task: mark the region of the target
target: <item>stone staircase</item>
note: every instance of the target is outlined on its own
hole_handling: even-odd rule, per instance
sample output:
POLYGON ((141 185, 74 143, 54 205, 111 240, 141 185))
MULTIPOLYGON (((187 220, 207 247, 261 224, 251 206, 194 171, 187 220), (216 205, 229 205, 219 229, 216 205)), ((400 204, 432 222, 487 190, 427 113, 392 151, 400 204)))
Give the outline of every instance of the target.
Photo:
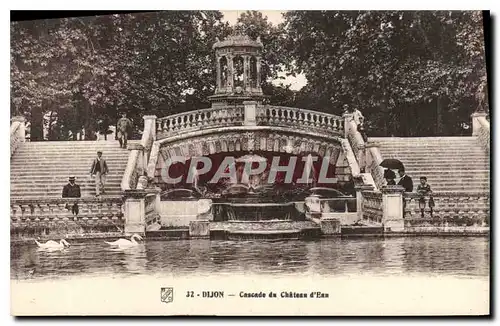
POLYGON ((401 160, 405 166, 406 172, 414 180, 414 192, 419 182, 419 177, 426 176, 433 192, 489 192, 490 186, 490 165, 489 156, 481 146, 477 137, 423 137, 401 138, 393 137, 369 138, 378 144, 383 159, 394 158, 401 160))
POLYGON ((71 174, 76 177, 76 183, 81 186, 82 197, 95 197, 95 180, 91 179, 89 174, 92 162, 98 150, 103 152, 103 158, 107 161, 110 172, 107 177, 104 197, 121 197, 121 182, 126 167, 129 154, 128 150, 120 148, 117 141, 46 141, 42 142, 26 142, 21 144, 10 160, 11 198, 32 199, 61 198, 63 186, 68 183, 68 178, 71 174))

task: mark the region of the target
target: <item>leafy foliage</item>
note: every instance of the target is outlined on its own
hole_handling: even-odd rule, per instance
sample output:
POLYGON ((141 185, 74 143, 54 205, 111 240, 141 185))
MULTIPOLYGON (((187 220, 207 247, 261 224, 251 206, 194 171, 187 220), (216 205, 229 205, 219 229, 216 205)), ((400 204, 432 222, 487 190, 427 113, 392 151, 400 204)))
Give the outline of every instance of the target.
POLYGON ((31 122, 31 136, 33 140, 43 139, 43 127, 48 128, 48 139, 76 139, 76 135, 84 128, 87 139, 94 137, 94 131, 106 132, 116 121, 121 112, 127 112, 140 131, 143 114, 166 115, 210 106, 207 98, 215 89, 215 69, 212 46, 217 38, 222 39, 235 30, 255 38, 260 37, 264 45, 262 67, 262 87, 271 104, 303 107, 340 114, 342 105, 346 103, 359 108, 366 116, 370 135, 427 135, 463 133, 462 124, 470 122, 470 114, 479 107, 488 110, 481 13, 472 11, 339 11, 290 11, 284 14, 284 23, 275 26, 259 11, 242 12, 235 27, 223 22, 222 13, 217 11, 169 11, 17 22, 11 23, 11 114, 24 114, 31 122), (298 92, 271 83, 284 72, 291 74, 304 73, 309 82, 298 92))
POLYGON ((483 43, 481 13, 452 11, 399 12, 377 11, 354 12, 310 11, 293 11, 285 13, 285 22, 288 35, 287 47, 296 65, 288 67, 298 72, 305 72, 309 85, 302 91, 310 99, 309 106, 327 108, 335 113, 340 113, 342 105, 346 103, 361 109, 367 117, 371 135, 423 135, 460 133, 462 123, 470 121, 470 115, 478 105, 485 105, 485 86, 486 76, 483 43))

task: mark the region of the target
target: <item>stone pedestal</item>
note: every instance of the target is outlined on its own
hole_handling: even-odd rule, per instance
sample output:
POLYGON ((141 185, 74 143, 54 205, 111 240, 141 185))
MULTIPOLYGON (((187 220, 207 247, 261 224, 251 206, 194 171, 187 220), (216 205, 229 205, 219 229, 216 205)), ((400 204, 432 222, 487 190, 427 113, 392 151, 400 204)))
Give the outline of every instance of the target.
POLYGON ((383 212, 382 223, 385 231, 400 232, 404 231, 403 199, 404 187, 395 185, 397 186, 385 186, 381 188, 382 196, 382 208, 383 212))
POLYGON ((244 106, 244 125, 247 126, 256 125, 256 116, 257 102, 255 101, 245 101, 243 102, 244 106))
POLYGON ((11 123, 15 122, 19 122, 20 123, 19 127, 17 131, 18 136, 21 142, 25 142, 26 134, 26 120, 24 116, 15 116, 11 118, 11 123))
POLYGON ((471 115, 472 121, 472 136, 477 136, 479 135, 479 131, 481 127, 479 120, 479 118, 485 118, 487 117, 487 113, 485 112, 475 112, 471 115))
POLYGON ((321 227, 321 232, 326 235, 339 235, 341 232, 341 224, 340 219, 336 218, 329 218, 327 219, 321 219, 320 225, 321 227))
POLYGON ((348 135, 350 131, 350 128, 353 117, 353 114, 351 113, 344 112, 342 116, 344 119, 344 136, 347 140, 348 139, 348 135))
POLYGON ((310 196, 305 198, 306 214, 309 213, 310 217, 315 218, 321 218, 321 203, 319 199, 319 196, 315 195, 310 196))
POLYGON ((207 220, 194 220, 196 221, 191 221, 189 225, 189 236, 192 238, 209 238, 210 236, 210 225, 209 227, 210 222, 207 220))
POLYGON ((197 204, 198 206, 198 212, 197 219, 204 220, 209 220, 209 221, 213 220, 212 207, 212 200, 210 199, 199 199, 197 204))
POLYGON ((362 185, 355 186, 356 196, 356 200, 357 214, 358 220, 362 220, 363 218, 363 197, 362 192, 365 191, 373 191, 374 187, 371 185, 362 184, 362 185))
POLYGON ((136 233, 140 235, 144 235, 146 226, 145 215, 145 202, 146 192, 143 190, 126 190, 125 193, 124 214, 125 218, 125 234, 130 235, 136 233))

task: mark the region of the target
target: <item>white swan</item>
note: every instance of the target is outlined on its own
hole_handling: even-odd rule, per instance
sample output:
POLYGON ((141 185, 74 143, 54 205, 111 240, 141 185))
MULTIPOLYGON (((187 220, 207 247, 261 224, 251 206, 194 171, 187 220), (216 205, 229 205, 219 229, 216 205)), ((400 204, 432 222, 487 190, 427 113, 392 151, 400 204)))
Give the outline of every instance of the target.
POLYGON ((55 242, 57 241, 50 240, 45 243, 41 243, 36 240, 35 241, 39 248, 44 249, 64 249, 66 245, 67 246, 69 247, 70 245, 66 240, 62 239, 61 238, 60 242, 55 242))
POLYGON ((140 244, 136 241, 136 237, 139 240, 143 240, 143 239, 140 235, 136 234, 133 234, 130 239, 131 240, 123 239, 119 239, 113 242, 109 242, 105 241, 107 244, 112 246, 122 248, 126 248, 136 246, 140 244))

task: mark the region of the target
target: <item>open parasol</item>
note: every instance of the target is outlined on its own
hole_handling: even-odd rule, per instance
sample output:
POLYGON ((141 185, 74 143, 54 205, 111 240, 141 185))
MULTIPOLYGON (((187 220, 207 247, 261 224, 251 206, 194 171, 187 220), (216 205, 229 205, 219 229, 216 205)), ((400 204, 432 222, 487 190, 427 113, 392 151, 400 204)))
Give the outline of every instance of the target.
POLYGON ((404 169, 404 167, 403 163, 399 160, 390 158, 391 159, 384 159, 379 165, 385 168, 397 170, 400 169, 404 169))

